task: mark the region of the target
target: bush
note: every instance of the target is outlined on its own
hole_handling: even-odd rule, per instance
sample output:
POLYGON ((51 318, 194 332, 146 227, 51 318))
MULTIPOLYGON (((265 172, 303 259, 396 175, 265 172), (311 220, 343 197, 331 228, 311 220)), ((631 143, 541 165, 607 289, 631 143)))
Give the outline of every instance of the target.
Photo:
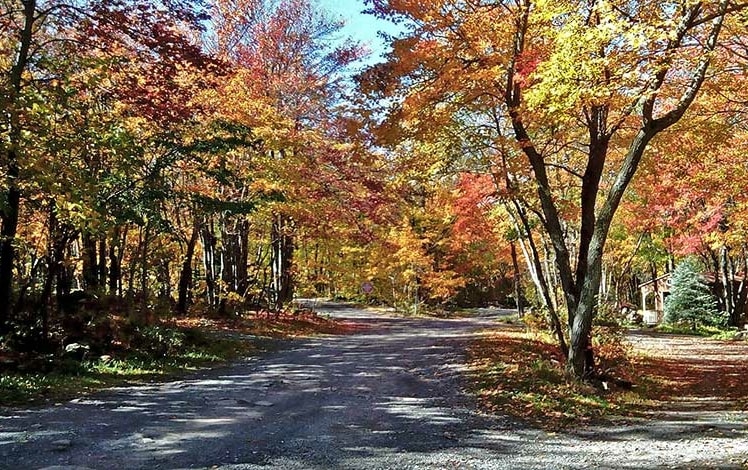
POLYGON ((718 311, 717 302, 700 271, 697 261, 692 258, 687 258, 677 265, 672 275, 671 289, 670 294, 665 300, 664 310, 666 322, 670 324, 688 324, 694 332, 699 326, 723 326, 726 320, 725 315, 718 311))
POLYGON ((547 332, 551 331, 550 323, 547 312, 542 309, 531 309, 526 311, 521 320, 530 332, 535 333, 547 332))
POLYGON ((159 326, 137 327, 136 335, 132 340, 131 345, 138 350, 154 357, 161 358, 174 355, 178 352, 185 346, 186 336, 184 332, 176 329, 159 326))

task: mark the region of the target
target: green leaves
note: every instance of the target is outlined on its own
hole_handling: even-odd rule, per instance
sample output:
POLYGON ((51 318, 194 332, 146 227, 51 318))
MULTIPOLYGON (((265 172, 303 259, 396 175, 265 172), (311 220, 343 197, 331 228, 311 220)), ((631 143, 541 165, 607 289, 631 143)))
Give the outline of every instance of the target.
POLYGON ((681 323, 690 324, 694 330, 698 326, 711 326, 724 325, 725 321, 724 314, 718 311, 716 299, 710 290, 701 271, 699 264, 692 258, 686 258, 678 264, 672 275, 670 294, 665 300, 665 317, 667 322, 676 324, 681 323))

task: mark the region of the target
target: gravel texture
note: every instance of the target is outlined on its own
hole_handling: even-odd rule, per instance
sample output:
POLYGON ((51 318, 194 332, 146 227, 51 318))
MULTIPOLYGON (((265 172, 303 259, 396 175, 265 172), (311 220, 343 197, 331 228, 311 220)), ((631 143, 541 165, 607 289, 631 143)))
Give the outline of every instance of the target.
POLYGON ((37 409, 7 409, 0 411, 0 469, 157 469, 196 468, 245 469, 453 469, 609 468, 614 469, 669 468, 748 468, 748 415, 743 412, 695 411, 673 412, 645 420, 625 420, 606 427, 588 428, 572 433, 547 433, 506 418, 479 414, 472 399, 462 391, 463 346, 476 332, 494 323, 491 315, 459 320, 400 319, 343 305, 319 304, 317 310, 370 326, 354 335, 309 339, 283 343, 275 351, 227 367, 205 371, 175 382, 108 390, 86 398, 37 409))

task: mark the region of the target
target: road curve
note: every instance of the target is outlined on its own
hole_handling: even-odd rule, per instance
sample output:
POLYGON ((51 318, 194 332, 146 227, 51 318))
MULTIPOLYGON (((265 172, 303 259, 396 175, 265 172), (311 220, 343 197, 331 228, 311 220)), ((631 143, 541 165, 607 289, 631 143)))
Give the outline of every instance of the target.
POLYGON ((741 468, 748 457, 748 424, 745 413, 685 413, 652 420, 629 422, 610 428, 592 428, 571 434, 548 434, 504 417, 487 416, 477 412, 473 401, 462 389, 463 348, 478 331, 493 324, 491 316, 452 320, 395 318, 346 305, 320 304, 317 310, 368 326, 357 334, 286 342, 277 350, 229 366, 202 372, 179 381, 109 390, 84 398, 43 408, 0 410, 0 469, 170 469, 195 468, 246 469, 411 469, 473 468, 477 469, 570 468, 741 468))

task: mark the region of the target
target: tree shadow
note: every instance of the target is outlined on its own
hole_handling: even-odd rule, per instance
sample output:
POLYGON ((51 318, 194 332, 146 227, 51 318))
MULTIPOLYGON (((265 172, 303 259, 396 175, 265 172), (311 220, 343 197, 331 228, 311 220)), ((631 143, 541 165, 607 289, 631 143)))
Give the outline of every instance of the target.
MULTIPOLYGON (((505 417, 487 416, 477 412, 474 400, 462 391, 465 345, 485 323, 469 319, 449 320, 404 319, 368 317, 351 307, 357 321, 372 326, 355 335, 300 340, 289 344, 290 348, 230 366, 202 372, 180 381, 120 388, 42 409, 12 410, 0 414, 0 468, 37 468, 53 465, 78 465, 96 468, 203 468, 217 465, 226 468, 272 467, 277 468, 390 468, 431 463, 438 468, 502 463, 507 468, 537 468, 541 459, 581 459, 586 449, 574 447, 571 443, 584 440, 621 441, 634 438, 675 439, 677 429, 647 427, 593 431, 589 434, 551 436, 505 417)), ((724 438, 744 439, 746 428, 743 421, 735 426, 735 434, 724 438)))

